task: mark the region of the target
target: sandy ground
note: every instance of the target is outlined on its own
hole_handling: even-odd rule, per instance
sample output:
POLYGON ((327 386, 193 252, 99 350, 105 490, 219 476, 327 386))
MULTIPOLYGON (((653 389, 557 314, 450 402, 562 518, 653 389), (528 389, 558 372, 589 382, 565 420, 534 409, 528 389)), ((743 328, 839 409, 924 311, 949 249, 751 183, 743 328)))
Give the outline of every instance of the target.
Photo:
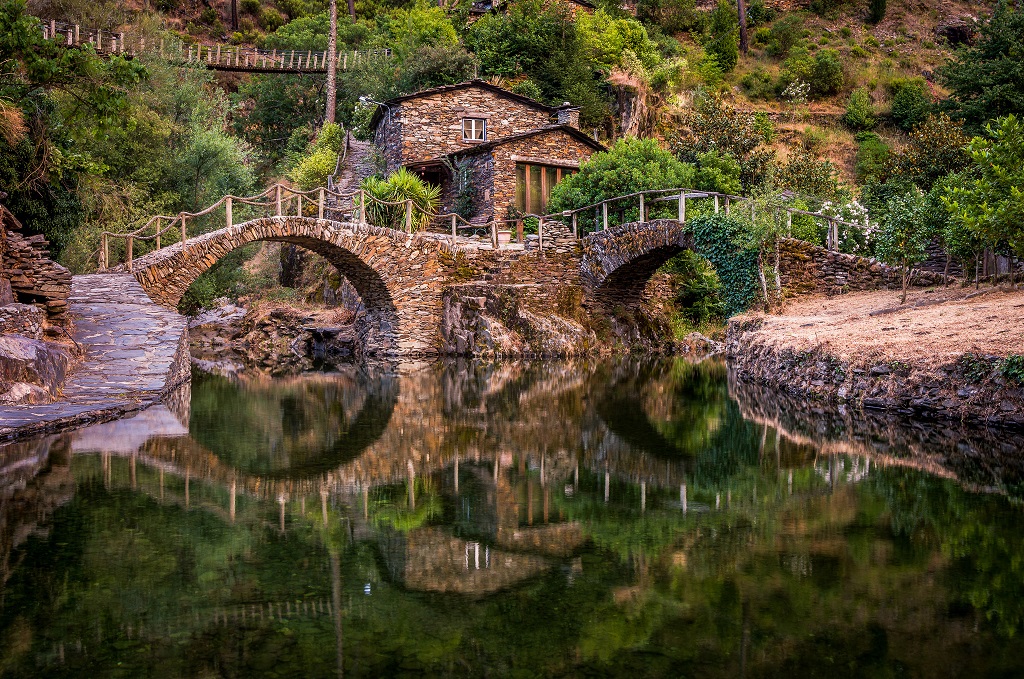
POLYGON ((841 358, 857 362, 865 359, 899 361, 935 366, 948 363, 966 352, 1000 356, 1024 353, 1024 290, 982 288, 980 292, 971 288, 952 288, 911 291, 905 305, 899 305, 899 292, 885 291, 851 294, 830 298, 818 297, 804 298, 790 302, 780 315, 768 315, 757 334, 771 336, 773 341, 801 350, 822 346, 841 358))

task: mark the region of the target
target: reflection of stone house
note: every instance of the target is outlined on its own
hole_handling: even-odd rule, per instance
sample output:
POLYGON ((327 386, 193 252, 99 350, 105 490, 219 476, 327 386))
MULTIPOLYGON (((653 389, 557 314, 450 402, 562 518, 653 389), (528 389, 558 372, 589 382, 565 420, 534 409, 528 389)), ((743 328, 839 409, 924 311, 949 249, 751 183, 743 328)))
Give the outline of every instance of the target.
POLYGON ((493 218, 504 218, 512 207, 526 213, 543 213, 552 188, 603 146, 579 131, 579 110, 567 104, 554 108, 478 79, 394 98, 379 106, 372 120, 375 144, 384 157, 388 174, 403 166, 419 174, 423 179, 442 188, 442 212, 454 211, 460 204, 463 217, 481 223, 493 218))

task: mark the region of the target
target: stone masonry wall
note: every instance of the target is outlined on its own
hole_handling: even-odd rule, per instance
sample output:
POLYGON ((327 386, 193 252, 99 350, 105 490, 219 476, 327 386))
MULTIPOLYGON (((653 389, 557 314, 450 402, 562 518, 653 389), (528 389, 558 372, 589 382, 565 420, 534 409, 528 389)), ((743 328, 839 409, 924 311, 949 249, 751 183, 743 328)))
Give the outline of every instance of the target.
MULTIPOLYGON (((900 270, 867 258, 835 252, 800 240, 788 239, 782 241, 780 249, 781 261, 780 276, 785 294, 790 296, 815 293, 836 294, 847 292, 883 289, 896 289, 900 287, 900 270)), ((912 285, 942 285, 942 275, 921 270, 915 275, 912 285)))
POLYGON ((0 305, 12 301, 38 305, 45 310, 50 321, 59 324, 67 323, 68 298, 71 290, 71 274, 67 269, 49 258, 48 243, 43 235, 25 236, 17 232, 20 225, 10 212, 0 206, 0 278, 0 305))
POLYGON ((493 203, 495 213, 500 216, 515 203, 516 181, 515 165, 519 162, 577 168, 594 153, 594 148, 569 135, 565 130, 555 128, 550 131, 497 146, 491 152, 494 158, 493 203))
POLYGON ((552 110, 539 104, 535 107, 480 87, 469 87, 440 92, 404 101, 392 106, 390 124, 386 113, 382 118, 375 137, 386 159, 389 172, 402 165, 428 160, 473 147, 477 142, 463 140, 462 119, 468 117, 486 119, 486 141, 527 132, 551 124, 552 110), (390 126, 393 131, 385 131, 390 126))

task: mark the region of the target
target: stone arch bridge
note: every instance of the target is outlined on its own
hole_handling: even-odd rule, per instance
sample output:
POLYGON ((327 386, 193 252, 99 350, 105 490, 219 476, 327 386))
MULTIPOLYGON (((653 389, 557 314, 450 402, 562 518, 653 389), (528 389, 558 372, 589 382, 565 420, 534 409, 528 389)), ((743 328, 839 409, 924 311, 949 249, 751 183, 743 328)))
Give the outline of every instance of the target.
POLYGON ((203 273, 232 250, 257 241, 285 242, 301 246, 326 258, 353 284, 367 309, 356 327, 366 353, 389 355, 430 355, 444 351, 445 299, 453 290, 510 287, 520 290, 525 304, 538 313, 552 313, 567 290, 578 291, 582 308, 591 315, 607 313, 613 306, 631 308, 640 303, 647 280, 669 258, 692 245, 692 239, 682 222, 666 220, 621 225, 576 239, 562 225, 549 226, 543 242, 533 241, 525 247, 493 248, 474 239, 429 233, 410 234, 387 228, 307 217, 290 216, 261 218, 211 232, 147 254, 113 270, 130 270, 155 303, 174 308, 190 285, 203 273))

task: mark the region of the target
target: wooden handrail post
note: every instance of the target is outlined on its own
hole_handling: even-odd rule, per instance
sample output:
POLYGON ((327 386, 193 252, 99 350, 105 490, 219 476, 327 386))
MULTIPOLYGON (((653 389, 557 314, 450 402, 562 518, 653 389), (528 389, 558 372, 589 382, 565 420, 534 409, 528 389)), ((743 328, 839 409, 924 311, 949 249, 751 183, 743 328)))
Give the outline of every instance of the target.
POLYGON ((787 233, 788 237, 792 237, 792 212, 787 209, 787 233))
POLYGON ((297 206, 296 212, 296 216, 300 217, 303 216, 302 209, 302 194, 296 194, 297 206))
POLYGON ((639 222, 642 223, 646 222, 646 218, 645 211, 646 213, 645 204, 645 198, 644 193, 641 192, 639 195, 640 203, 640 209, 639 222))
POLYGON ((109 260, 108 237, 106 233, 101 234, 101 257, 100 270, 104 271, 108 268, 109 260))
POLYGON ((679 195, 678 202, 678 220, 681 224, 685 224, 686 212, 686 200, 685 191, 681 191, 679 195))
POLYGON ((729 216, 730 212, 731 201, 729 196, 725 196, 725 214, 729 216))
POLYGON ((230 229, 233 225, 233 210, 232 197, 228 196, 225 201, 226 219, 226 227, 230 229))
POLYGON ((406 232, 411 235, 412 232, 412 225, 413 203, 411 199, 406 199, 405 204, 405 222, 406 232))
POLYGON ((320 186, 318 196, 318 219, 321 220, 324 218, 325 192, 324 188, 320 186))
POLYGON ((131 235, 127 235, 127 270, 131 273, 133 266, 133 243, 134 237, 131 235))
POLYGON ((714 197, 714 210, 715 214, 719 214, 719 196, 716 194, 714 197))
POLYGON ((603 223, 603 230, 608 230, 608 208, 607 201, 602 201, 603 223))
POLYGON ((497 243, 497 222, 493 220, 491 222, 491 235, 492 247, 496 250, 498 246, 497 243))
POLYGON ((157 216, 155 227, 155 249, 157 250, 161 249, 161 219, 157 216))
POLYGON ((577 214, 576 212, 573 212, 571 216, 572 230, 574 239, 578 239, 579 237, 578 231, 577 214))
POLYGON ((181 217, 181 234, 182 252, 185 248, 185 244, 187 240, 186 219, 183 214, 181 217))
POLYGON ((544 240, 543 231, 544 222, 543 218, 538 217, 538 243, 540 251, 543 251, 544 240))
POLYGON ((453 239, 457 237, 457 215, 453 214, 451 216, 451 234, 453 239))
POLYGON ((359 190, 358 194, 359 206, 359 211, 358 224, 363 225, 367 224, 366 217, 365 194, 365 190, 359 190))

